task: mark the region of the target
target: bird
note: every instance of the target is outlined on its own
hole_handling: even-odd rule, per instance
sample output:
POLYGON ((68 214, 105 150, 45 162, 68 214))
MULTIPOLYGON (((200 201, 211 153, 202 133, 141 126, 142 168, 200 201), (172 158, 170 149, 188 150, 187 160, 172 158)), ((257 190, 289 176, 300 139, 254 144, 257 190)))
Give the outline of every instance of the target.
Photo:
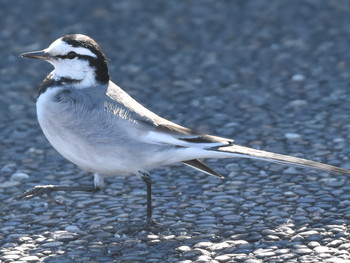
POLYGON ((222 178, 222 175, 205 164, 203 159, 210 158, 235 158, 240 157, 261 160, 285 165, 316 169, 345 174, 350 174, 349 170, 334 166, 296 157, 259 150, 235 144, 234 140, 194 131, 163 118, 143 106, 110 79, 107 58, 99 44, 88 36, 81 34, 69 34, 55 40, 48 48, 38 51, 23 53, 20 57, 44 60, 53 65, 54 69, 42 82, 39 89, 36 102, 37 118, 41 128, 48 141, 62 156, 82 169, 94 174, 93 184, 89 186, 55 185, 40 185, 26 191, 17 197, 20 199, 27 199, 54 191, 95 191, 101 189, 104 185, 104 178, 114 176, 140 175, 146 185, 146 217, 146 225, 150 226, 156 223, 152 216, 152 180, 149 172, 155 168, 176 163, 182 163, 207 174, 222 178))

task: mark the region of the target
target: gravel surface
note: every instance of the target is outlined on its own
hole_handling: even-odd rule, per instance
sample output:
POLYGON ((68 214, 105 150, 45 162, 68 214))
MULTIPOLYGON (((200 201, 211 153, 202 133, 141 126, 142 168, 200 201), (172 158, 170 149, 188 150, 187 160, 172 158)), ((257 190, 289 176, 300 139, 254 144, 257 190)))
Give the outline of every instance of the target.
POLYGON ((104 190, 96 193, 56 193, 50 198, 45 196, 27 201, 13 201, 13 197, 36 185, 47 184, 87 185, 92 183, 92 176, 84 173, 58 155, 45 139, 36 121, 35 104, 36 91, 41 81, 51 71, 51 65, 38 61, 23 60, 17 57, 19 53, 45 48, 58 37, 70 33, 83 33, 91 36, 101 44, 109 58, 112 79, 145 105, 166 118, 197 130, 236 139, 239 144, 307 158, 349 168, 350 114, 349 91, 350 73, 350 2, 321 0, 290 1, 286 0, 213 1, 161 1, 126 0, 112 1, 39 1, 1 0, 0 33, 0 175, 0 262, 9 263, 40 262, 60 263, 77 262, 242 262, 248 263, 269 262, 350 262, 350 183, 347 176, 304 169, 297 169, 246 160, 209 160, 209 164, 227 177, 222 180, 202 174, 181 165, 157 169, 151 172, 154 183, 154 218, 163 225, 146 230, 141 226, 145 220, 145 185, 137 176, 110 178, 104 190))

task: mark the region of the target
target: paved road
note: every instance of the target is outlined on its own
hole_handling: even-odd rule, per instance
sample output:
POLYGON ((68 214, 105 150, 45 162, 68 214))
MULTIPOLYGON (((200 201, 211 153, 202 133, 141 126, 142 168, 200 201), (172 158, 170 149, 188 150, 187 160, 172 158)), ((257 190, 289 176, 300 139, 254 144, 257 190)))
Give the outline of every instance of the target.
POLYGON ((303 157, 349 168, 350 114, 349 91, 350 37, 350 1, 298 1, 276 0, 222 1, 141 1, 67 1, 39 1, 1 0, 0 23, 0 174, 1 215, 0 220, 0 262, 7 262, 136 262, 350 262, 350 183, 347 176, 304 169, 296 169, 245 160, 209 160, 211 166, 227 176, 223 181, 181 166, 153 170, 155 217, 163 226, 147 231, 140 228, 145 219, 145 188, 141 179, 135 176, 109 179, 106 189, 97 193, 56 193, 53 197, 62 203, 58 204, 45 197, 22 202, 10 200, 14 196, 38 184, 92 184, 92 175, 80 173, 78 168, 64 160, 51 148, 38 127, 35 111, 35 98, 38 85, 51 69, 49 64, 17 58, 19 53, 47 47, 56 38, 69 33, 89 34, 101 44, 109 58, 112 79, 145 105, 166 118, 198 130, 236 139, 239 144, 303 157))

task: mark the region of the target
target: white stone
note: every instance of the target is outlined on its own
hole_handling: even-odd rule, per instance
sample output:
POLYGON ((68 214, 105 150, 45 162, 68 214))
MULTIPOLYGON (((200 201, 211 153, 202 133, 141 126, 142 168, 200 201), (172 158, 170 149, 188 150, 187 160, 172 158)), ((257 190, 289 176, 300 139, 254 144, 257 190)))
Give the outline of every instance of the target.
POLYGON ((292 76, 291 80, 295 82, 301 82, 305 80, 305 76, 301 74, 296 74, 292 76))
POLYGON ((82 231, 76 226, 73 225, 65 227, 65 230, 71 232, 77 232, 82 231))
POLYGON ((10 179, 12 180, 10 181, 20 181, 25 180, 29 178, 29 175, 25 173, 21 172, 17 172, 13 174, 12 174, 10 179))
POLYGON ((299 134, 295 133, 287 133, 283 136, 287 139, 290 140, 297 140, 301 139, 301 136, 299 134))

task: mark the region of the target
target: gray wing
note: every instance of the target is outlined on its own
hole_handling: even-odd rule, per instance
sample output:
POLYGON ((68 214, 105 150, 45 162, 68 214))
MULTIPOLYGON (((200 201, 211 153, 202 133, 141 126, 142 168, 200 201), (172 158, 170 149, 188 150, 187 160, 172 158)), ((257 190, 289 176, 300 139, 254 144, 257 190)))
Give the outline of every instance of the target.
MULTIPOLYGON (((106 94, 109 98, 107 102, 107 110, 128 119, 132 122, 137 124, 149 131, 154 131, 161 133, 169 134, 180 140, 191 143, 212 143, 226 145, 231 145, 234 140, 209 135, 201 134, 167 120, 157 115, 140 104, 114 83, 110 82, 108 89, 106 94)), ((183 161, 184 164, 208 174, 222 178, 223 176, 209 167, 203 162, 197 159, 193 159, 191 160, 183 161)))
POLYGON ((109 110, 121 113, 128 116, 131 121, 139 124, 140 125, 145 125, 147 129, 154 131, 171 135, 178 139, 188 142, 195 143, 221 143, 224 145, 229 145, 233 143, 233 140, 225 138, 204 134, 199 133, 187 128, 174 123, 159 116, 154 113, 143 106, 135 100, 124 91, 112 82, 110 82, 106 95, 111 99, 108 100, 109 106, 109 110))

